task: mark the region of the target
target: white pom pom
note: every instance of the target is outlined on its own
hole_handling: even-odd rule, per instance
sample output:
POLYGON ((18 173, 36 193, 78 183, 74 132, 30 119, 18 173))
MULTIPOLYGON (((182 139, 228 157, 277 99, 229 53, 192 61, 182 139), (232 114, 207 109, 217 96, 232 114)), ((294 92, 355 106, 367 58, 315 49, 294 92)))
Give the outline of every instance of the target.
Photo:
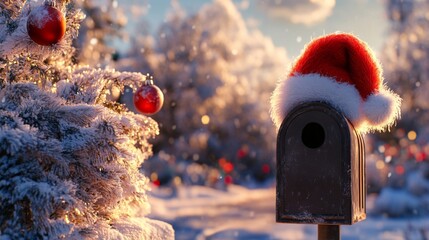
POLYGON ((396 94, 384 87, 378 93, 368 96, 366 100, 363 105, 362 109, 368 123, 370 130, 380 130, 388 128, 394 124, 396 120, 400 117, 400 107, 402 99, 396 94))

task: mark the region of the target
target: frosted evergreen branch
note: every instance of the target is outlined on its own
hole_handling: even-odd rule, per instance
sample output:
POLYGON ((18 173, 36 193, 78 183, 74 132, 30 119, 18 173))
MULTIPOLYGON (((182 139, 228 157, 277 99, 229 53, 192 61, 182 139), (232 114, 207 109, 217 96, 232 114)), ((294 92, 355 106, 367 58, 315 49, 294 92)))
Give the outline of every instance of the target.
POLYGON ((38 6, 32 6, 28 4, 23 7, 20 15, 16 21, 17 26, 12 32, 10 26, 5 29, 4 26, 0 34, 0 40, 2 40, 0 47, 0 56, 11 56, 19 54, 31 53, 34 56, 40 59, 45 59, 55 54, 61 54, 70 51, 71 47, 71 40, 76 37, 79 29, 80 22, 83 20, 84 16, 79 10, 70 9, 66 14, 66 33, 63 39, 58 43, 51 46, 41 46, 33 42, 28 35, 27 30, 27 20, 31 10, 38 6))
POLYGON ((59 43, 52 46, 41 46, 33 42, 28 36, 26 27, 28 15, 35 6, 28 4, 23 7, 20 15, 16 20, 3 18, 3 22, 0 17, 0 53, 1 61, 3 66, 10 65, 6 68, 0 69, 0 74, 1 86, 7 83, 14 82, 17 78, 38 83, 41 86, 50 86, 51 84, 68 77, 63 73, 65 67, 72 65, 72 59, 67 59, 62 56, 73 56, 74 50, 71 46, 71 40, 77 37, 80 24, 84 17, 81 11, 71 8, 67 8, 66 15, 67 30, 64 38, 59 43))
POLYGON ((119 72, 112 69, 94 69, 87 67, 83 67, 76 70, 72 74, 72 80, 70 81, 65 80, 57 83, 57 94, 68 101, 76 103, 83 102, 89 104, 98 104, 106 102, 106 94, 109 94, 109 90, 114 86, 119 87, 122 92, 125 85, 135 88, 141 85, 146 80, 146 76, 140 73, 126 72, 119 72))
POLYGON ((27 0, 2 0, 4 1, 0 2, 0 16, 5 16, 10 19, 16 18, 24 5, 26 1, 27 0))
POLYGON ((52 86, 53 83, 57 82, 61 79, 65 79, 69 77, 67 73, 66 68, 60 69, 60 66, 56 66, 49 63, 52 62, 56 62, 52 58, 52 60, 48 59, 44 61, 39 60, 39 59, 26 56, 16 56, 14 60, 12 61, 5 59, 0 58, 0 88, 2 88, 1 86, 14 82, 30 82, 38 84, 39 86, 43 88, 52 86))
POLYGON ((122 216, 114 214, 121 211, 124 216, 135 215, 135 210, 129 206, 139 206, 141 215, 148 212, 147 200, 145 195, 147 179, 139 173, 138 168, 151 153, 150 146, 146 139, 154 135, 158 131, 156 123, 152 119, 129 112, 120 115, 100 105, 93 106, 82 103, 78 104, 68 104, 60 98, 56 98, 54 94, 41 91, 35 84, 10 84, 0 91, 0 152, 4 153, 0 162, 0 169, 2 176, 0 183, 0 211, 6 213, 0 219, 6 226, 6 234, 13 236, 18 233, 8 232, 13 229, 12 215, 30 214, 34 217, 21 223, 32 229, 24 236, 34 236, 35 232, 48 236, 78 236, 82 234, 97 235, 94 219, 101 219, 118 221, 122 216), (9 198, 17 208, 3 201, 9 198), (27 176, 26 181, 20 176, 27 176), (35 206, 46 206, 41 209, 35 206), (46 178, 42 182, 40 178, 46 178))

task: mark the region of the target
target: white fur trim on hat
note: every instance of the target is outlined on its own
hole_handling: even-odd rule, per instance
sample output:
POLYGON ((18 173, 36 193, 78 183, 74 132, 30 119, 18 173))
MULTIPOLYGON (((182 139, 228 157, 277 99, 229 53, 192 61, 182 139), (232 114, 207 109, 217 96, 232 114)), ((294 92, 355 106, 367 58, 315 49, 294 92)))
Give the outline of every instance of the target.
POLYGON ((271 117, 278 129, 284 119, 292 109, 302 103, 314 101, 322 101, 327 103, 342 113, 353 125, 358 132, 364 133, 376 130, 380 131, 393 125, 396 119, 399 118, 401 98, 396 94, 389 90, 384 86, 381 87, 379 92, 368 96, 364 102, 354 85, 338 82, 334 78, 318 75, 320 74, 297 74, 278 83, 271 97, 271 117))
POLYGON ((292 76, 285 80, 280 81, 277 85, 271 97, 271 117, 278 129, 279 128, 286 115, 295 107, 301 103, 312 101, 323 101, 328 103, 341 112, 357 127, 363 119, 360 113, 361 98, 355 87, 349 84, 337 82, 335 79, 317 74, 297 74, 299 75, 292 76))

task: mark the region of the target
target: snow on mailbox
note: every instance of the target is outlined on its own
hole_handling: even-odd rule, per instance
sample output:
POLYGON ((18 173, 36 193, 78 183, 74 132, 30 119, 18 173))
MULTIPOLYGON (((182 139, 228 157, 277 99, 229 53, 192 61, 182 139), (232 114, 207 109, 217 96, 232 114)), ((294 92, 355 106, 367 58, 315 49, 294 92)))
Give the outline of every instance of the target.
POLYGON ((342 224, 352 224, 365 218, 365 183, 364 142, 361 134, 376 131, 383 131, 393 125, 400 114, 401 98, 390 90, 383 82, 382 71, 380 65, 367 44, 349 33, 335 33, 315 39, 309 43, 290 69, 286 79, 279 81, 271 98, 271 116, 278 129, 277 144, 277 221, 291 223, 342 224))

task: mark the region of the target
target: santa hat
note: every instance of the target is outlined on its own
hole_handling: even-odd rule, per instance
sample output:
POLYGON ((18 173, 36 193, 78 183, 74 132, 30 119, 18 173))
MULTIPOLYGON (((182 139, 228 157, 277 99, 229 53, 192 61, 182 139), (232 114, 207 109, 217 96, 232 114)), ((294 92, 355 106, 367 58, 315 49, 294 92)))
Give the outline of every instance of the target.
POLYGON ((390 90, 383 84, 382 69, 370 48, 362 41, 350 34, 336 33, 315 39, 309 43, 293 65, 286 79, 279 82, 276 87, 271 98, 271 117, 278 128, 286 116, 292 109, 301 103, 312 101, 322 101, 328 103, 346 116, 352 123, 356 130, 363 133, 376 130, 381 131, 393 125, 400 116, 400 110, 401 98, 390 90))

